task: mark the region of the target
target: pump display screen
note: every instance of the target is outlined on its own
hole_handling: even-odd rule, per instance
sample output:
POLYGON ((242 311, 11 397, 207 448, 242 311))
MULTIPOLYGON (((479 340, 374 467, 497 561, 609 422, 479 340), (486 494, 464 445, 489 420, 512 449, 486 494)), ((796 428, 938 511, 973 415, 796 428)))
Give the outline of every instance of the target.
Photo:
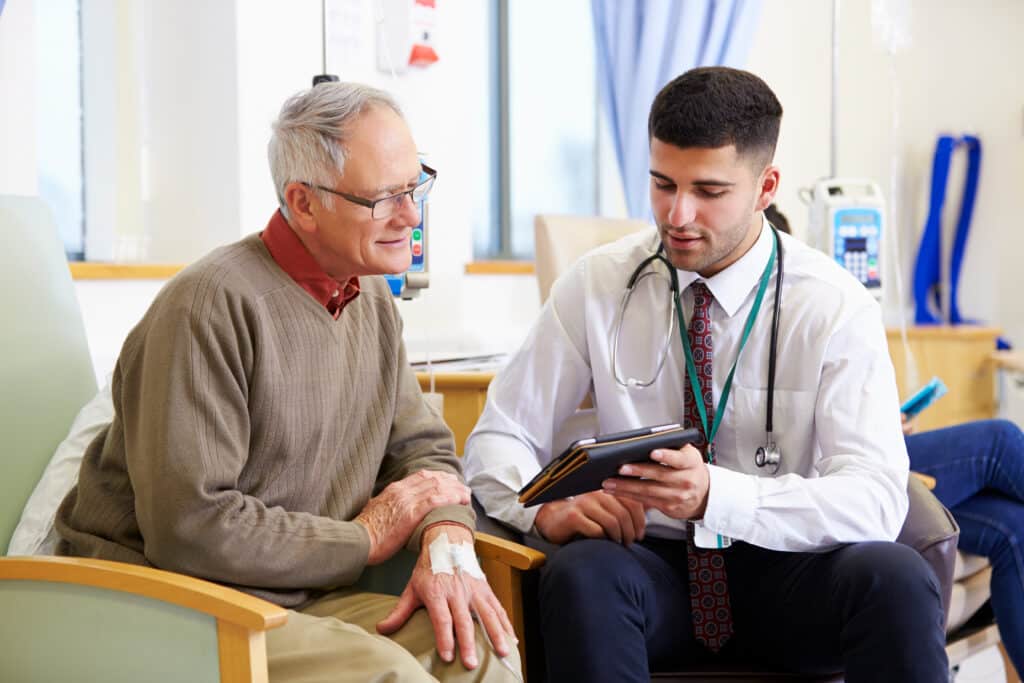
POLYGON ((834 210, 832 214, 832 231, 833 251, 836 262, 847 270, 868 288, 880 287, 880 256, 881 214, 879 210, 868 208, 847 208, 834 210))

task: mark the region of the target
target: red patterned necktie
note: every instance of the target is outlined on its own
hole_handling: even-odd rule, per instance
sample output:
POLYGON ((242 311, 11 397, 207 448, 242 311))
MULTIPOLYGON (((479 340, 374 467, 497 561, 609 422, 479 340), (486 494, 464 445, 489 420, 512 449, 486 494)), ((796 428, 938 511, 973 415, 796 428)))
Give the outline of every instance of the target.
MULTIPOLYGON (((726 575, 724 553, 720 550, 698 548, 693 544, 691 524, 687 543, 691 613, 695 637, 713 652, 718 652, 732 634, 733 627, 726 575)), ((710 307, 713 297, 705 284, 698 281, 689 286, 694 298, 693 312, 688 328, 689 340, 709 426, 713 420, 712 367, 713 351, 711 333, 710 307)), ((685 382, 686 426, 701 427, 701 420, 688 377, 685 382)), ((694 446, 703 451, 707 445, 704 438, 694 446)))

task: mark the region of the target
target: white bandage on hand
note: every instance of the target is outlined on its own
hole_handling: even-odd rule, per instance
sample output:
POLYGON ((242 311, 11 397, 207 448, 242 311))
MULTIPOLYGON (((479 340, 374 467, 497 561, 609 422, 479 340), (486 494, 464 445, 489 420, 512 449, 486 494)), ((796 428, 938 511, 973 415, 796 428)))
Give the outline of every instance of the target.
POLYGON ((445 531, 432 541, 428 548, 432 574, 454 574, 454 570, 458 569, 477 579, 483 579, 484 575, 478 562, 473 544, 467 540, 453 545, 445 531))
POLYGON ((451 545, 451 553, 453 560, 455 566, 476 579, 484 579, 484 575, 478 561, 473 544, 467 540, 460 543, 451 545))
MULTIPOLYGON (((468 541, 452 544, 446 532, 443 532, 428 545, 432 574, 458 574, 468 595, 469 589, 466 583, 465 574, 477 579, 485 578, 476 556, 473 543, 468 541)), ((509 656, 501 657, 494 647, 486 628, 480 629, 490 648, 502 665, 510 671, 516 680, 523 681, 520 671, 510 663, 509 656)), ((512 632, 504 636, 511 642, 513 647, 518 646, 518 641, 512 632)), ((474 619, 479 622, 481 618, 470 600, 470 608, 474 619)))

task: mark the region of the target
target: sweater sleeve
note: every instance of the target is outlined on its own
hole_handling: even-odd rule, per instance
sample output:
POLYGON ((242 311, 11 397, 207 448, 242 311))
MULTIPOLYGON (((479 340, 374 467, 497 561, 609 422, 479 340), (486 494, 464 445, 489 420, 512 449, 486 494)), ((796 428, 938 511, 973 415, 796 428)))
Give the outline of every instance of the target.
POLYGON ((205 291, 199 283, 190 297, 161 297, 169 302, 150 310, 147 327, 130 335, 118 366, 123 410, 126 461, 135 495, 135 509, 147 559, 155 566, 225 583, 271 589, 324 588, 355 583, 365 566, 369 551, 369 536, 362 525, 269 505, 238 490, 239 477, 249 457, 250 424, 247 383, 255 351, 244 320, 253 313, 241 304, 205 291))
MULTIPOLYGON (((426 402, 414 373, 408 361, 404 344, 400 337, 396 346, 398 355, 397 366, 395 413, 384 460, 382 464, 375 494, 392 482, 400 480, 421 469, 439 470, 454 474, 463 481, 461 464, 454 451, 454 441, 452 433, 443 420, 426 402)), ((470 506, 451 505, 437 508, 428 513, 416 528, 407 543, 408 550, 418 551, 422 534, 427 526, 445 521, 463 525, 471 529, 475 529, 475 514, 470 506)))

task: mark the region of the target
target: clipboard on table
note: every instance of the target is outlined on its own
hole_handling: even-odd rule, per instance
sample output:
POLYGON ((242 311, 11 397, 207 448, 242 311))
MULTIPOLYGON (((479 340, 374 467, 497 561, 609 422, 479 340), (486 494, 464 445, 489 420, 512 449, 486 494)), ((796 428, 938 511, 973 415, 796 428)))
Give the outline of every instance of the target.
POLYGON ((694 428, 685 429, 680 424, 665 424, 576 441, 546 466, 528 483, 519 492, 519 502, 528 507, 600 489, 605 478, 618 477, 618 468, 627 463, 650 462, 649 455, 653 450, 661 448, 678 450, 688 443, 695 443, 701 439, 701 432, 694 428))

